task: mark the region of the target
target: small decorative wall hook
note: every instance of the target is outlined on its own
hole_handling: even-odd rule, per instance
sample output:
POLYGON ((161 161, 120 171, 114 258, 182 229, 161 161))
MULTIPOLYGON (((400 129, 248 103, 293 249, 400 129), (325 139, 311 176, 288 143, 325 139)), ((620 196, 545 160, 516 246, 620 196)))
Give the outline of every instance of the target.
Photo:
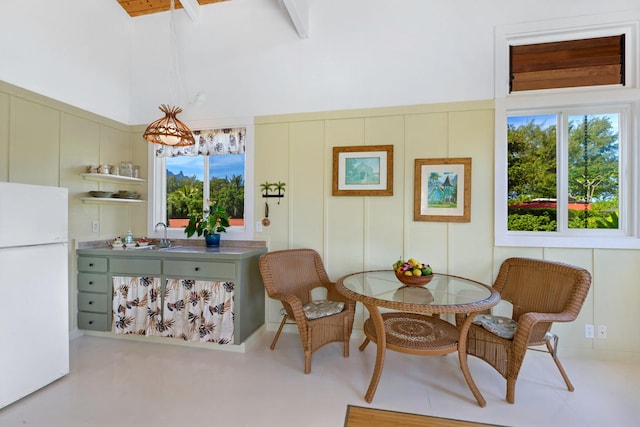
MULTIPOLYGON (((261 189, 264 198, 270 198, 275 197, 280 199, 280 198, 284 197, 285 188, 286 184, 282 182, 278 181, 277 183, 269 183, 268 181, 260 185, 261 189), (272 195, 271 192, 278 192, 272 195)), ((278 204, 280 204, 280 200, 278 200, 278 204)))

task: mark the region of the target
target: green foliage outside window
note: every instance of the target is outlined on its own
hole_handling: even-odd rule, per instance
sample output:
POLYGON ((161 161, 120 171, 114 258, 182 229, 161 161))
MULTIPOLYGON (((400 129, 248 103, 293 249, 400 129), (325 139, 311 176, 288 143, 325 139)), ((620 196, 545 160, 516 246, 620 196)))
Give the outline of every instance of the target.
POLYGON ((508 200, 520 202, 531 200, 535 198, 556 198, 556 125, 545 128, 532 120, 528 123, 516 127, 509 124, 508 131, 508 200))
MULTIPOLYGON (((568 117, 568 157, 567 162, 568 180, 565 184, 570 202, 583 204, 591 209, 568 209, 568 227, 576 229, 593 228, 618 228, 618 135, 611 120, 615 115, 577 115, 568 117)), ((526 208, 526 202, 557 199, 557 189, 556 128, 554 115, 548 116, 531 116, 528 121, 520 120, 518 124, 508 123, 508 230, 531 231, 556 231, 557 227, 555 208, 526 208), (545 119, 553 118, 553 124, 548 125, 545 119)))
MULTIPOLYGON (((175 174, 167 173, 167 219, 188 218, 192 215, 202 213, 203 207, 203 183, 194 176, 188 177, 181 174, 175 174)), ((209 200, 214 202, 223 207, 229 218, 244 218, 244 184, 243 177, 234 175, 230 178, 214 178, 210 180, 210 193, 209 200)))
POLYGON ((508 217, 508 229, 515 231, 556 231, 557 227, 556 218, 556 209, 510 209, 508 217))
POLYGON ((231 178, 213 178, 210 183, 210 195, 209 200, 214 200, 220 205, 224 207, 228 215, 232 218, 244 218, 244 182, 242 176, 233 175, 231 178))

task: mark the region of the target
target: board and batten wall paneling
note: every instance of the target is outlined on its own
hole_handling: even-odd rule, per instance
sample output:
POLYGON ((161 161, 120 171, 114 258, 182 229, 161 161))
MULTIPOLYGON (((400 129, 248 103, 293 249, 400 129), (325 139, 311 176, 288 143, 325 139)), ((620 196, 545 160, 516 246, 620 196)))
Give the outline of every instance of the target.
MULTIPOLYGON (((260 185, 266 182, 272 183, 280 181, 290 185, 289 172, 289 123, 271 123, 269 124, 259 124, 255 126, 255 163, 254 167, 256 188, 254 200, 255 222, 261 221, 264 216, 264 204, 266 199, 262 197, 260 185)), ((270 207, 269 218, 271 223, 268 227, 264 227, 262 233, 255 233, 255 239, 266 239, 270 251, 288 249, 290 244, 289 233, 289 206, 291 195, 285 192, 285 196, 280 201, 279 206, 274 198, 268 199, 270 207)))
POLYGON ((394 261, 402 254, 402 242, 405 207, 403 174, 405 166, 404 157, 404 146, 405 132, 404 115, 392 115, 379 117, 370 117, 365 120, 365 145, 393 145, 394 165, 394 183, 392 196, 374 197, 364 197, 364 269, 368 270, 379 269, 389 269, 394 261))
POLYGON ((60 112, 53 108, 13 96, 11 100, 9 157, 10 161, 9 172, 9 181, 13 182, 38 185, 59 186, 60 132, 60 112))
MULTIPOLYGON (((139 216, 145 219, 146 215, 146 203, 140 204, 124 204, 100 205, 100 215, 101 219, 100 223, 101 233, 111 237, 124 236, 130 228, 137 238, 143 233, 147 234, 145 229, 138 230, 132 227, 132 218, 139 216)), ((100 125, 99 160, 99 164, 115 165, 119 166, 120 162, 124 160, 132 160, 131 153, 129 133, 123 130, 108 126, 100 125)), ((100 182, 99 187, 100 190, 111 191, 116 192, 121 190, 136 191, 139 185, 126 184, 111 182, 100 182)))
POLYGON ((364 197, 332 196, 333 146, 358 146, 365 145, 365 118, 353 118, 351 119, 326 120, 325 135, 325 186, 328 200, 327 205, 327 241, 323 258, 330 278, 334 280, 343 275, 356 271, 361 271, 364 267, 364 197))
MULTIPOLYGON (((325 209, 324 198, 325 169, 323 159, 325 154, 324 139, 324 121, 305 121, 291 124, 289 129, 290 177, 286 187, 285 198, 290 198, 289 205, 291 209, 291 236, 295 236, 291 244, 297 248, 312 248, 322 255, 324 251, 325 209)), ((270 205, 276 204, 278 199, 270 199, 270 205)))
MULTIPOLYGON (((146 129, 146 125, 141 127, 132 127, 129 136, 130 158, 134 165, 140 165, 140 177, 146 179, 149 175, 149 167, 148 163, 149 157, 149 150, 153 150, 153 145, 144 139, 142 135, 146 129)), ((155 225, 150 223, 147 227, 148 218, 147 203, 129 211, 131 215, 130 222, 133 230, 153 230, 155 225)), ((143 200, 149 200, 148 182, 137 185, 131 185, 130 190, 139 192, 143 200)))
MULTIPOLYGON (((639 298, 636 278, 640 275, 640 250, 597 250, 586 248, 546 248, 496 247, 493 240, 494 182, 494 111, 492 102, 468 102, 379 109, 296 114, 288 116, 256 118, 260 128, 271 130, 263 135, 256 131, 257 158, 271 159, 265 150, 281 146, 283 140, 288 142, 289 162, 256 163, 257 182, 288 174, 291 191, 285 198, 290 205, 290 225, 284 229, 270 228, 257 237, 278 242, 277 247, 270 245, 270 250, 308 246, 323 238, 323 255, 329 276, 334 280, 342 275, 388 263, 397 257, 397 248, 401 248, 405 257, 413 257, 430 262, 437 272, 465 275, 489 284, 495 280, 501 263, 508 257, 519 256, 560 261, 585 267, 594 274, 592 288, 577 321, 554 325, 553 329, 560 337, 560 354, 591 357, 640 359, 640 337, 630 336, 629 325, 635 324, 639 315, 634 304, 639 298), (470 223, 458 223, 413 221, 413 187, 415 159, 449 157, 472 157, 472 214, 470 223), (332 150, 333 146, 380 145, 387 142, 394 144, 394 195, 382 198, 332 196, 332 150), (584 327, 586 323, 608 326, 608 339, 584 339, 584 327), (298 218, 298 214, 316 216, 319 205, 323 206, 325 217, 318 230, 305 230, 307 219, 298 218), (318 178, 324 181, 322 196, 310 191, 300 193, 300 185, 316 187, 318 178), (318 157, 318 149, 314 142, 322 137, 312 133, 324 131, 323 158, 318 157), (403 230, 398 233, 379 231, 380 224, 403 230), (402 121, 403 136, 396 145, 395 136, 402 121), (380 245, 377 232, 387 240, 380 245), (322 171, 315 163, 324 163, 322 171)), ((268 330, 276 330, 280 319, 279 304, 274 303, 267 324, 268 330)), ((360 335, 366 312, 359 304, 353 331, 360 335)), ((494 314, 511 315, 511 306, 503 301, 495 308, 494 314)))
POLYGON ((9 135, 10 123, 9 116, 10 108, 9 109, 10 99, 9 95, 0 92, 0 181, 7 182, 9 175, 9 135))
POLYGON ((493 234, 494 184, 494 124, 493 109, 478 109, 480 110, 456 111, 449 113, 448 125, 449 129, 449 158, 469 157, 472 159, 471 206, 471 221, 466 223, 449 223, 448 227, 450 244, 449 249, 449 269, 456 274, 471 278, 487 284, 491 283, 492 275, 493 246, 494 238, 493 234))
POLYGON ((122 160, 127 161, 132 160, 132 156, 129 138, 129 133, 121 130, 105 126, 101 126, 100 131, 100 164, 119 165, 122 160))
POLYGON ((448 273, 447 257, 448 239, 448 224, 443 222, 436 222, 414 221, 414 193, 415 159, 447 158, 448 154, 448 114, 444 112, 430 112, 432 113, 414 114, 406 116, 406 140, 404 150, 405 162, 404 179, 405 226, 404 237, 404 259, 411 257, 428 264, 437 272, 448 273))
MULTIPOLYGON (((267 241, 269 251, 275 251, 289 248, 289 238, 288 207, 292 196, 289 191, 285 191, 285 197, 280 200, 279 206, 275 198, 263 199, 260 185, 266 182, 272 183, 280 181, 285 182, 288 188, 291 184, 288 174, 289 166, 289 123, 270 123, 268 124, 259 124, 255 126, 255 160, 254 173, 256 186, 254 200, 255 222, 261 221, 264 217, 265 201, 269 200, 269 218, 271 222, 269 226, 263 228, 263 232, 255 232, 255 238, 267 241)), ((265 320, 267 324, 277 325, 282 318, 281 309, 283 305, 278 301, 266 297, 265 304, 265 320)))
POLYGON ((69 188, 69 233, 79 239, 88 240, 96 237, 91 228, 91 220, 99 220, 99 204, 84 204, 79 198, 88 196, 86 192, 99 189, 99 182, 80 179, 79 174, 85 172, 87 165, 98 165, 99 151, 100 125, 92 120, 65 113, 61 113, 61 140, 60 185, 69 188))
MULTIPOLYGON (((100 223, 101 235, 109 236, 109 240, 115 237, 125 237, 129 228, 132 227, 129 224, 129 210, 134 209, 138 209, 142 212, 144 212, 144 205, 135 203, 133 206, 117 204, 104 204, 100 205, 100 223)), ((137 237, 140 231, 131 228, 132 232, 137 237)), ((112 191, 110 189, 106 191, 112 191)))
POLYGON ((596 249, 593 268, 594 280, 592 290, 594 297, 594 323, 596 327, 596 337, 598 325, 607 326, 607 339, 596 339, 594 343, 596 351, 618 351, 623 353, 636 352, 636 360, 640 360, 640 336, 637 325, 640 324, 640 312, 637 308, 638 301, 640 301, 640 286, 638 286, 638 277, 640 277, 640 251, 635 250, 596 249))
MULTIPOLYGON (((60 117, 60 186, 68 188, 69 202, 69 236, 78 241, 94 240, 99 237, 99 233, 93 233, 91 225, 94 220, 100 224, 100 210, 98 204, 85 204, 79 198, 86 196, 88 191, 99 189, 99 182, 82 179, 79 174, 86 171, 86 165, 97 164, 99 157, 100 126, 97 122, 72 114, 61 112, 60 117)), ((77 273, 76 258, 71 247, 72 253, 70 257, 69 304, 70 311, 69 324, 75 330, 77 323, 77 273)))

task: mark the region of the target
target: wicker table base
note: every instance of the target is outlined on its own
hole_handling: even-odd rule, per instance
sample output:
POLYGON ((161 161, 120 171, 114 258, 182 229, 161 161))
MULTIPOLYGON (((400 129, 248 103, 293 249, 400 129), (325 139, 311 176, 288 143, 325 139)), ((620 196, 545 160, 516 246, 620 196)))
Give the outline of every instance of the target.
POLYGON ((365 395, 365 401, 371 402, 375 394, 382 372, 387 349, 409 354, 433 356, 457 352, 462 373, 479 406, 484 407, 486 403, 475 383, 469 370, 467 358, 467 335, 473 319, 475 315, 496 305, 500 299, 498 292, 479 282, 457 276, 435 273, 430 283, 422 288, 416 287, 416 292, 410 292, 404 287, 398 287, 397 278, 393 270, 375 270, 354 273, 341 277, 336 283, 336 290, 348 298, 360 302, 364 305, 369 314, 369 318, 364 325, 365 340, 360 347, 361 352, 372 340, 376 345, 376 359, 370 383, 365 395), (467 318, 460 324, 454 326, 440 319, 443 314, 464 314, 467 318), (382 314, 380 308, 393 310, 382 314))
POLYGON ((474 316, 470 316, 460 330, 437 317, 420 314, 402 312, 380 313, 376 306, 366 305, 371 317, 364 323, 365 340, 359 348, 362 352, 370 341, 377 344, 376 362, 369 387, 365 395, 365 400, 371 403, 380 379, 384 362, 386 349, 411 354, 429 356, 448 354, 458 351, 461 371, 470 389, 481 407, 487 405, 485 401, 472 378, 467 365, 466 340, 460 340, 461 336, 466 336, 471 320, 474 316), (384 331, 384 339, 378 339, 377 330, 384 331))
MULTIPOLYGON (((438 355, 451 353, 457 351, 459 332, 453 325, 436 317, 412 313, 397 312, 382 314, 386 335, 386 348, 399 352, 422 355, 438 355)), ((360 348, 362 351, 369 341, 377 343, 375 326, 373 321, 370 317, 364 324, 364 332, 367 339, 360 348)))

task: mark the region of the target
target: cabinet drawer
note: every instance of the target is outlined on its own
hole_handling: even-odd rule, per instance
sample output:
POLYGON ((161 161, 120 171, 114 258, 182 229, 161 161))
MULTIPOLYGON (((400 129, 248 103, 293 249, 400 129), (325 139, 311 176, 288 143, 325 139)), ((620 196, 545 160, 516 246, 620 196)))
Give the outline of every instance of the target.
POLYGON ((235 263, 200 261, 190 261, 166 260, 164 263, 164 275, 181 278, 197 278, 220 279, 233 279, 235 272, 235 263))
POLYGON ((107 258, 91 257, 86 257, 82 256, 78 258, 78 271, 97 272, 107 272, 107 258))
POLYGON ((111 299, 105 294, 88 293, 80 292, 78 295, 78 311, 87 311, 101 313, 106 313, 109 307, 109 302, 111 299))
POLYGON ((141 275, 147 276, 152 275, 158 275, 162 273, 162 261, 158 259, 134 259, 112 258, 110 262, 110 273, 141 275))
POLYGON ((78 312, 78 328, 80 329, 100 331, 108 331, 111 329, 108 323, 108 318, 107 314, 90 313, 84 312, 78 312))
POLYGON ((108 276, 105 274, 79 273, 78 276, 78 290, 81 291, 107 293, 109 288, 108 285, 108 276))

